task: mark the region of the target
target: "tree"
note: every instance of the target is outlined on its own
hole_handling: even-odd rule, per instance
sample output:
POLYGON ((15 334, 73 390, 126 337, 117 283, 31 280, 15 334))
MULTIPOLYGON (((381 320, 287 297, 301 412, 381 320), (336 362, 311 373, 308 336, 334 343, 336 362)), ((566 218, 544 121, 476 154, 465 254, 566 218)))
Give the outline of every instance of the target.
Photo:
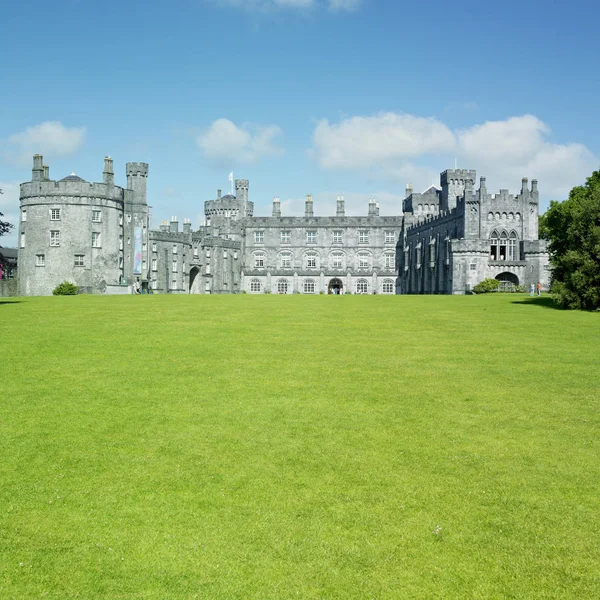
MULTIPOLYGON (((13 225, 7 222, 1 220, 1 217, 3 217, 3 213, 0 212, 0 237, 4 235, 10 231, 13 227, 13 225)), ((1 251, 2 246, 0 246, 0 270, 4 270, 6 263, 1 251)), ((1 188, 0 190, 0 194, 4 194, 1 188)))
POLYGON ((550 241, 549 247, 551 263, 553 268, 553 279, 552 290, 559 305, 565 308, 592 310, 600 310, 600 171, 595 171, 587 180, 585 186, 578 186, 572 189, 567 200, 563 202, 553 201, 544 217, 544 230, 550 241))

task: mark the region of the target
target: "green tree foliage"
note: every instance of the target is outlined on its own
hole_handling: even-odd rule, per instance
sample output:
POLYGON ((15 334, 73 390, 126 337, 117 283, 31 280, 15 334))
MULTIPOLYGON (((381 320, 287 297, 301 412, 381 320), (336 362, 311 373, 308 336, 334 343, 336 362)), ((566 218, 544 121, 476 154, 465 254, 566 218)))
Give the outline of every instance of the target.
POLYGON ((591 310, 600 310, 600 171, 595 171, 583 186, 577 186, 571 190, 568 200, 560 202, 553 201, 544 218, 544 227, 550 242, 549 249, 553 272, 552 290, 559 305, 565 308, 591 310))
MULTIPOLYGON (((0 237, 4 235, 10 231, 13 227, 13 225, 7 222, 1 220, 1 217, 3 217, 3 213, 0 212, 0 237)), ((1 250, 2 246, 0 246, 0 265, 5 266, 5 260, 2 254, 1 250)), ((3 194, 3 192, 0 188, 0 194, 3 194)))
POLYGON ((53 291, 53 295, 78 295, 78 287, 74 284, 70 282, 64 281, 56 287, 53 291))
POLYGON ((473 292, 477 294, 487 293, 494 292, 498 291, 500 285, 500 281, 490 278, 488 278, 483 280, 479 283, 473 287, 473 292))

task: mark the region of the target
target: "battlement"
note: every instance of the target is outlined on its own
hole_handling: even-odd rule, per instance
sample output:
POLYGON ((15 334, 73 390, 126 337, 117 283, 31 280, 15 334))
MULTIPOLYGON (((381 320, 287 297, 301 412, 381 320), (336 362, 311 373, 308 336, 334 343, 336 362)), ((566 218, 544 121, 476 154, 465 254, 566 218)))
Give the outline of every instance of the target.
POLYGON ((148 177, 148 163, 140 162, 127 162, 126 165, 126 175, 128 176, 148 177))
POLYGON ((33 181, 20 184, 20 196, 21 202, 35 199, 36 201, 54 203, 69 201, 69 198, 80 199, 79 203, 94 199, 103 199, 121 202, 122 203, 124 199, 124 191, 122 187, 100 183, 87 182, 82 180, 77 181, 65 180, 60 181, 47 180, 43 181, 33 181))
POLYGON ((236 190, 243 189, 248 190, 249 188, 249 180, 245 179, 236 179, 235 182, 235 188, 236 190))
POLYGON ((442 186, 455 185, 465 185, 468 180, 473 185, 476 179, 476 170, 460 169, 449 169, 442 172, 440 176, 440 179, 442 186))

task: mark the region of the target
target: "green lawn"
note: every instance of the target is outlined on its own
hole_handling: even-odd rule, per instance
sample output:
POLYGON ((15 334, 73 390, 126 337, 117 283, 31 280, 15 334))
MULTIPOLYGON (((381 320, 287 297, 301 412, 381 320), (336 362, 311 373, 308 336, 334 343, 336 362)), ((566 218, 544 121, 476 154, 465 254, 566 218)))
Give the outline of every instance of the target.
POLYGON ((52 297, 0 301, 2 379, 0 409, 0 598, 110 599, 461 598, 600 598, 600 314, 554 310, 548 298, 500 294, 468 297, 352 296, 200 296, 52 297))

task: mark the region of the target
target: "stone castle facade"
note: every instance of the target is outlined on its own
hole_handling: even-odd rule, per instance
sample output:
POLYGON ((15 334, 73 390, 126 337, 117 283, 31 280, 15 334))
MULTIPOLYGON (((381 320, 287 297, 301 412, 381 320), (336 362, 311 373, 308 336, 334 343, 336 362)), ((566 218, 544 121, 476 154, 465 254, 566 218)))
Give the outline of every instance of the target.
POLYGON ((304 217, 282 216, 279 199, 274 198, 271 217, 255 217, 253 203, 248 199, 249 180, 235 180, 235 196, 230 194, 204 202, 206 224, 194 230, 189 219, 163 221, 158 230, 151 229, 151 214, 146 195, 148 164, 126 163, 127 188, 114 185, 113 159, 105 158, 102 183, 88 183, 74 174, 54 182, 40 155, 35 155, 31 181, 20 185, 21 221, 19 225, 18 294, 24 295, 47 295, 65 279, 92 293, 129 293, 138 282, 142 289, 160 293, 353 293, 382 294, 405 293, 464 293, 486 275, 524 286, 535 280, 547 284, 547 256, 545 244, 537 239, 537 185, 515 197, 502 190, 499 195, 488 195, 484 185, 475 195, 472 190, 475 171, 447 171, 442 174, 442 190, 433 187, 419 195, 408 189, 403 205, 404 215, 380 217, 378 204, 372 198, 365 216, 346 216, 343 196, 338 196, 336 216, 314 216, 312 196, 306 196, 304 217))

